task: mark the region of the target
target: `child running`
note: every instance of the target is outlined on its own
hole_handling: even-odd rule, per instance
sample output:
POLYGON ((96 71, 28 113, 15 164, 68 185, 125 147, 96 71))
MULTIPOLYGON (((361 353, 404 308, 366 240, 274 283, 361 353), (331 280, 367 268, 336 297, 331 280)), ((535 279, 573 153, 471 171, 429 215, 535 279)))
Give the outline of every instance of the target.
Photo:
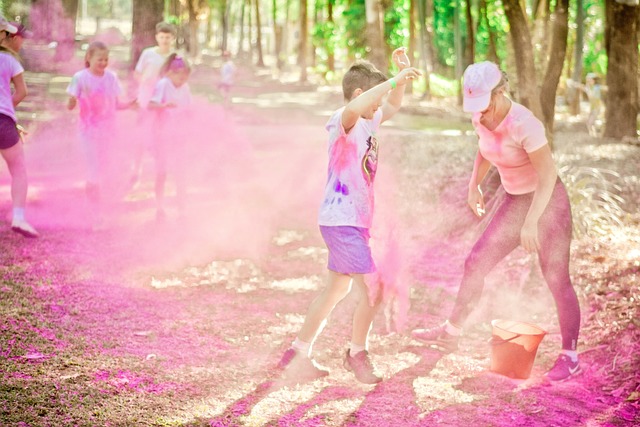
POLYGON ((373 284, 376 279, 376 269, 369 244, 369 232, 372 222, 374 203, 373 187, 377 166, 378 144, 376 133, 381 123, 392 117, 401 108, 406 82, 419 76, 420 72, 399 59, 406 49, 398 48, 392 53, 392 59, 400 70, 396 77, 389 79, 369 62, 358 62, 351 66, 342 80, 343 93, 347 104, 335 112, 326 125, 329 135, 329 158, 328 177, 319 214, 320 231, 329 251, 328 268, 329 272, 328 285, 310 305, 303 325, 291 347, 284 354, 278 365, 287 380, 306 382, 328 375, 328 371, 317 366, 311 357, 313 343, 336 304, 348 294, 353 283, 357 290, 360 298, 353 316, 352 336, 350 347, 345 354, 344 367, 353 372, 360 382, 368 384, 378 383, 383 379, 375 373, 368 354, 368 335, 381 300, 375 295, 369 296, 368 284, 373 284))
POLYGON ((103 42, 92 42, 88 47, 85 57, 85 68, 74 75, 66 91, 70 96, 67 109, 72 110, 78 105, 80 110, 80 137, 86 160, 86 193, 92 209, 93 229, 100 229, 103 225, 100 198, 101 181, 105 178, 103 172, 108 160, 107 153, 111 150, 110 141, 116 131, 115 124, 115 110, 133 107, 137 104, 135 100, 125 104, 120 102, 121 87, 115 74, 107 69, 109 58, 109 50, 103 42))
POLYGON ((162 77, 157 84, 148 105, 149 110, 156 110, 158 114, 158 120, 157 125, 162 128, 164 137, 155 138, 156 177, 155 181, 156 211, 156 218, 160 221, 164 220, 166 216, 164 209, 165 184, 167 172, 168 149, 173 147, 174 153, 171 157, 174 161, 174 171, 176 186, 176 192, 179 214, 184 215, 186 192, 186 186, 184 180, 184 160, 182 156, 185 150, 176 148, 177 142, 172 137, 176 128, 180 123, 180 119, 185 119, 185 110, 191 103, 192 98, 189 86, 187 81, 189 77, 191 70, 187 62, 175 53, 170 55, 162 68, 160 73, 162 77))
POLYGON ((17 53, 20 49, 25 32, 23 27, 18 27, 8 22, 0 15, 0 40, 2 44, 0 48, 0 153, 7 164, 11 179, 12 213, 11 229, 15 232, 30 238, 38 237, 39 233, 25 219, 25 210, 28 186, 27 171, 23 144, 17 127, 15 107, 27 96, 27 87, 24 80, 24 69, 17 58, 17 53))
POLYGON ((234 82, 234 78, 236 70, 236 67, 231 57, 231 53, 228 51, 223 51, 223 58, 225 61, 221 68, 221 72, 220 81, 218 87, 223 97, 223 104, 225 107, 229 107, 231 102, 230 92, 234 82))
MULTIPOLYGON (((156 46, 152 46, 143 50, 137 63, 134 70, 134 75, 138 83, 138 91, 137 100, 140 107, 138 125, 145 127, 151 126, 152 121, 147 111, 149 102, 154 92, 157 83, 161 77, 161 70, 167 59, 172 52, 174 43, 176 36, 176 29, 174 25, 166 22, 160 22, 156 25, 155 34, 156 46)), ((144 144, 138 141, 134 148, 133 163, 133 174, 130 181, 132 185, 138 181, 140 172, 144 149, 144 144)))

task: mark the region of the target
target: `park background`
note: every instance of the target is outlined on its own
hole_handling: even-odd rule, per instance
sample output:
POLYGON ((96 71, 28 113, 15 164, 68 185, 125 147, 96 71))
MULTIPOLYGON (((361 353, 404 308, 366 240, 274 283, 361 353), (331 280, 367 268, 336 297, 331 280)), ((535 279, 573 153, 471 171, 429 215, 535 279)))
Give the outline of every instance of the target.
MULTIPOLYGON (((30 94, 17 112, 30 133, 26 145, 31 181, 28 213, 44 236, 31 242, 6 230, 1 233, 0 422, 7 426, 112 425, 428 426, 432 425, 549 426, 580 425, 632 426, 640 423, 639 323, 640 151, 638 144, 638 40, 640 9, 637 1, 316 1, 36 1, 1 1, 4 16, 25 23, 34 33, 21 52, 30 94), (540 376, 556 357, 559 338, 553 306, 534 259, 517 250, 492 273, 459 355, 436 355, 407 336, 408 329, 438 323, 452 305, 466 252, 482 227, 467 211, 464 198, 475 142, 467 116, 461 112, 459 78, 467 64, 486 59, 497 61, 511 76, 512 97, 532 109, 547 126, 558 165, 571 197, 575 224, 571 274, 584 312, 580 347, 585 373, 570 383, 550 386, 540 376), (391 265, 401 258, 405 268, 397 276, 404 285, 390 295, 372 333, 371 354, 386 380, 376 387, 359 385, 340 365, 353 300, 347 298, 336 310, 316 346, 318 360, 332 369, 328 379, 294 387, 279 384, 273 367, 301 324, 307 305, 322 285, 326 252, 313 222, 326 167, 324 123, 331 111, 343 103, 339 83, 343 71, 355 58, 367 58, 391 76, 395 71, 387 60, 396 46, 407 46, 413 62, 426 76, 408 89, 404 110, 384 128, 378 195, 382 228, 392 237, 386 256, 391 265), (152 45, 155 24, 165 19, 179 26, 177 46, 195 64, 190 86, 203 105, 188 134, 198 154, 197 206, 187 224, 174 219, 161 226, 153 221, 151 180, 114 205, 110 229, 92 233, 84 220, 74 114, 64 112, 65 90, 72 74, 83 67, 84 48, 96 38, 110 46, 112 66, 132 95, 131 70, 142 48, 152 45), (499 316, 532 321, 548 330, 529 381, 514 380, 488 373, 490 320, 499 316), (589 137, 584 125, 589 103, 566 85, 568 79, 582 82, 589 71, 599 74, 607 88, 599 138, 589 137), (223 108, 216 87, 223 50, 230 50, 239 68, 230 111, 223 108)), ((0 170, 1 218, 10 212, 7 168, 0 170)), ((486 194, 495 200, 502 193, 495 176, 486 194)), ((122 113, 123 130, 135 125, 135 113, 122 113)))

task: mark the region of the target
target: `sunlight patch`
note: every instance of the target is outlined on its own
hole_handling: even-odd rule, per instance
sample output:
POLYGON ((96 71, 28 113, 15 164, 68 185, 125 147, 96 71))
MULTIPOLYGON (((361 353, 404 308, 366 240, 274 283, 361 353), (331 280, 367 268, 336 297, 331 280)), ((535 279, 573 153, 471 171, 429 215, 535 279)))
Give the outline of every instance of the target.
POLYGON ((332 400, 320 405, 313 406, 300 421, 306 421, 318 417, 322 418, 324 425, 343 425, 349 415, 355 412, 360 406, 364 400, 364 396, 359 398, 349 399, 332 400))
POLYGON ((373 363, 385 379, 388 378, 416 364, 420 361, 420 357, 414 353, 408 352, 403 352, 396 354, 389 354, 381 356, 372 355, 373 363))
POLYGON ((322 280, 319 276, 313 275, 315 276, 306 276, 298 278, 287 279, 274 281, 270 282, 269 287, 273 289, 289 292, 306 291, 319 289, 320 285, 322 284, 322 280))
POLYGON ((464 392, 455 388, 459 383, 449 382, 441 378, 419 377, 413 381, 413 388, 416 395, 416 403, 423 412, 431 412, 452 405, 472 402, 479 397, 464 392))
POLYGON ((287 252, 287 255, 292 258, 305 259, 311 259, 317 262, 326 262, 328 251, 326 248, 316 247, 301 247, 287 252))
POLYGON ((273 239, 274 244, 278 246, 284 246, 290 243, 303 240, 305 236, 303 233, 293 230, 279 230, 277 235, 273 239))
MULTIPOLYGON (((285 387, 270 394, 259 402, 253 407, 250 415, 242 418, 246 426, 261 426, 270 420, 293 410, 301 404, 308 401, 314 397, 318 391, 313 384, 308 384, 296 387, 285 387)), ((316 386, 319 381, 313 382, 316 386)))
POLYGON ((274 334, 278 336, 284 336, 298 332, 305 319, 305 316, 300 314, 293 314, 289 313, 282 316, 278 313, 276 313, 276 317, 281 318, 284 320, 277 325, 270 326, 268 329, 269 334, 274 334))

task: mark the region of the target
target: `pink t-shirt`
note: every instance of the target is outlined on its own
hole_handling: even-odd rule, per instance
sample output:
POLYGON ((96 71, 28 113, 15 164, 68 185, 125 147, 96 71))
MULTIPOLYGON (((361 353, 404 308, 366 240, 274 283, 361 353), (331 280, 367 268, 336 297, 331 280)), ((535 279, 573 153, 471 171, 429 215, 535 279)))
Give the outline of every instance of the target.
POLYGON ((503 187, 507 193, 516 195, 533 192, 537 186, 538 176, 531 162, 528 154, 542 147, 548 143, 545 133, 544 125, 526 108, 520 104, 512 102, 511 108, 502 122, 492 131, 480 123, 480 112, 473 115, 472 122, 479 139, 479 149, 482 156, 493 164, 498 170, 503 187))
POLYGON ((12 98, 12 85, 11 80, 16 76, 24 72, 23 67, 15 57, 9 53, 0 53, 0 114, 3 114, 11 118, 16 122, 16 116, 12 98))

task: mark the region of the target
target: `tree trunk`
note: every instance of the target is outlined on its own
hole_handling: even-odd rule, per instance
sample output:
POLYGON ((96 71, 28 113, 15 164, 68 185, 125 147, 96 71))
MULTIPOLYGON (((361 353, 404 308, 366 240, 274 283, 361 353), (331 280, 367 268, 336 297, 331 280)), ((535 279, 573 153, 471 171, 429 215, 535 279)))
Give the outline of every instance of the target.
POLYGON ((365 35, 366 44, 370 49, 368 58, 378 69, 384 73, 388 73, 388 65, 386 51, 384 41, 381 13, 382 8, 379 0, 365 0, 366 16, 366 26, 365 35))
POLYGON ((222 34, 220 46, 220 50, 223 52, 228 50, 229 21, 230 13, 230 1, 224 0, 219 4, 222 11, 221 16, 221 24, 222 34))
MULTIPOLYGON (((573 59, 574 65, 571 78, 575 82, 581 82, 582 78, 583 63, 584 35, 584 28, 585 12, 583 8, 584 0, 576 0, 576 38, 573 59)), ((577 115, 580 113, 580 107, 581 91, 572 86, 567 89, 567 101, 569 105, 570 114, 577 115)))
POLYGON ((460 22, 460 2, 454 2, 453 11, 454 9, 454 46, 456 62, 455 63, 455 77, 458 84, 457 99, 458 106, 462 106, 463 99, 462 88, 462 79, 464 68, 464 53, 462 50, 462 44, 460 22))
POLYGON ((246 5, 244 1, 245 0, 241 0, 240 21, 239 25, 239 29, 240 33, 239 32, 238 48, 236 56, 243 57, 245 52, 244 49, 244 37, 245 31, 244 33, 245 23, 245 13, 246 5))
MULTIPOLYGON (((413 67, 415 65, 415 51, 417 44, 416 31, 417 13, 416 0, 410 0, 409 15, 409 42, 407 55, 413 67)), ((410 81, 407 85, 406 93, 411 94, 413 93, 413 81, 410 81)))
POLYGON ((465 10, 466 20, 466 25, 467 35, 465 47, 465 63, 463 68, 475 62, 475 43, 474 28, 473 24, 471 0, 466 0, 466 6, 465 10))
POLYGON ((283 64, 282 52, 283 30, 283 25, 278 19, 278 15, 277 0, 272 0, 272 16, 274 36, 274 53, 276 60, 276 66, 278 70, 282 70, 284 63, 283 64))
POLYGON ((431 32, 432 28, 430 22, 430 7, 432 7, 430 0, 417 0, 418 22, 420 23, 419 32, 420 57, 424 72, 425 86, 425 90, 423 98, 427 100, 431 100, 430 81, 430 76, 433 72, 434 62, 434 56, 431 32))
MULTIPOLYGON (((335 58, 334 45, 332 48, 328 50, 327 55, 327 67, 330 72, 335 72, 335 58)), ((335 0, 327 0, 327 21, 330 23, 334 23, 333 9, 335 0)))
POLYGON ((568 14, 569 0, 557 0, 552 20, 551 49, 547 68, 540 92, 540 98, 543 114, 545 127, 550 141, 553 134, 555 107, 555 101, 557 88, 562 71, 566 54, 568 30, 568 14))
POLYGON ((639 5, 632 6, 625 4, 621 4, 614 0, 606 0, 606 25, 608 65, 607 70, 607 85, 608 89, 604 136, 619 139, 627 136, 637 138, 638 96, 638 12, 639 5))
POLYGON ((299 22, 300 28, 298 52, 298 64, 300 68, 300 76, 299 81, 302 83, 306 82, 308 77, 307 72, 307 63, 308 41, 308 25, 307 4, 307 0, 300 0, 299 11, 299 22))
POLYGON ((496 37, 495 31, 494 31, 488 18, 487 4, 486 0, 480 0, 478 6, 479 10, 478 29, 480 28, 482 21, 486 22, 487 30, 486 28, 489 38, 488 43, 487 59, 499 65, 500 60, 497 54, 496 37))
POLYGON ((503 2, 505 13, 510 25, 510 33, 515 52, 515 60, 517 73, 517 77, 518 96, 519 102, 531 110, 535 116, 544 121, 536 79, 532 44, 526 18, 518 0, 504 0, 503 2))
POLYGON ((262 40, 261 17, 259 4, 259 0, 254 0, 255 11, 256 21, 255 19, 256 25, 256 42, 257 52, 258 56, 256 65, 260 67, 264 67, 264 63, 262 45, 262 40))
POLYGON ((164 0, 133 0, 132 27, 131 60, 131 67, 135 66, 143 49, 155 44, 155 25, 163 20, 164 8, 164 0))

